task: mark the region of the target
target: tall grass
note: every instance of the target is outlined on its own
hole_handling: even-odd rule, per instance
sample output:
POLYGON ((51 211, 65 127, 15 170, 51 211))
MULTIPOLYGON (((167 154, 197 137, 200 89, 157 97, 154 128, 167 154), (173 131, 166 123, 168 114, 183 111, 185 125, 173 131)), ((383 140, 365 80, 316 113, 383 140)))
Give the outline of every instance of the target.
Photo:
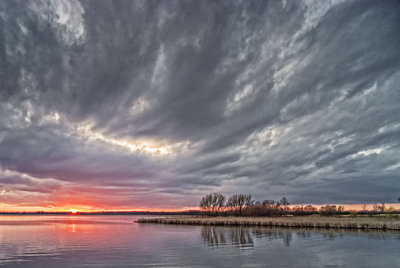
POLYGON ((400 219, 384 217, 380 218, 376 217, 332 217, 311 216, 307 217, 282 217, 276 218, 264 217, 260 218, 246 217, 179 217, 157 218, 145 218, 137 220, 140 223, 175 224, 195 225, 246 226, 268 226, 272 227, 323 228, 352 229, 361 229, 396 230, 400 230, 400 219))

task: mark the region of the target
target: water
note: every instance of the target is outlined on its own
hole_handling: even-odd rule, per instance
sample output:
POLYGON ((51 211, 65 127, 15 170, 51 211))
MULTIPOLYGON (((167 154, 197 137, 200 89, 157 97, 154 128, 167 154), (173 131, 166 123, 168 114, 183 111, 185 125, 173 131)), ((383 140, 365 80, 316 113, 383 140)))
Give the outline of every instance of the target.
POLYGON ((140 224, 132 222, 139 217, 129 216, 0 216, 0 266, 11 267, 177 267, 400 267, 400 233, 380 232, 359 232, 294 229, 264 228, 183 226, 140 224))

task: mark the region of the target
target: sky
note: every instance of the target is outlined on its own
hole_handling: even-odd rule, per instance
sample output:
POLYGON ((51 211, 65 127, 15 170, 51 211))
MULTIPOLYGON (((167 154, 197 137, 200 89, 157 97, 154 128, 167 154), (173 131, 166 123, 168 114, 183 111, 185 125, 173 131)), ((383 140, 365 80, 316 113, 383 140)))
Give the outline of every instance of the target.
POLYGON ((203 195, 213 192, 226 194, 247 193, 259 200, 286 197, 292 203, 302 204, 395 202, 400 195, 400 2, 387 0, 325 1, 195 1, 103 1, 99 0, 39 1, 0 0, 0 211, 81 209, 88 210, 174 210, 196 207, 203 195))

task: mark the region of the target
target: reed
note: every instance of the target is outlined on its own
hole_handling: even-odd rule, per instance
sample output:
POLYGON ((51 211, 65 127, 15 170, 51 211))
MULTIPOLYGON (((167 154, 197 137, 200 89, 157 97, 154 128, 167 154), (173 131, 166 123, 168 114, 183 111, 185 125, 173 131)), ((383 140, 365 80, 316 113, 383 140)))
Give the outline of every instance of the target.
POLYGON ((383 230, 400 230, 400 218, 396 217, 329 217, 317 216, 295 217, 205 217, 203 216, 195 217, 175 216, 177 217, 155 218, 143 218, 136 221, 140 223, 169 224, 188 225, 203 225, 226 226, 258 226, 281 227, 312 228, 325 228, 348 229, 383 230))

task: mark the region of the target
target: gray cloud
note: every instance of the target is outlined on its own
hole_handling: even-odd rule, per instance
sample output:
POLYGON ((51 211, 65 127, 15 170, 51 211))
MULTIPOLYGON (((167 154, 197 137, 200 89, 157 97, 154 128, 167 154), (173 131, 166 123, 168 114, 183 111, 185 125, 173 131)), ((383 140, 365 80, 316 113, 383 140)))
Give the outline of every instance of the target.
POLYGON ((400 7, 396 1, 230 1, 71 1, 65 2, 49 1, 1 1, 0 6, 0 168, 0 202, 18 205, 36 202, 35 193, 46 195, 45 205, 53 205, 86 195, 85 203, 98 206, 175 208, 185 206, 196 206, 200 196, 211 191, 227 193, 245 192, 261 199, 276 199, 284 195, 294 202, 393 202, 400 191, 398 180, 400 173, 400 89, 400 28, 400 7))

